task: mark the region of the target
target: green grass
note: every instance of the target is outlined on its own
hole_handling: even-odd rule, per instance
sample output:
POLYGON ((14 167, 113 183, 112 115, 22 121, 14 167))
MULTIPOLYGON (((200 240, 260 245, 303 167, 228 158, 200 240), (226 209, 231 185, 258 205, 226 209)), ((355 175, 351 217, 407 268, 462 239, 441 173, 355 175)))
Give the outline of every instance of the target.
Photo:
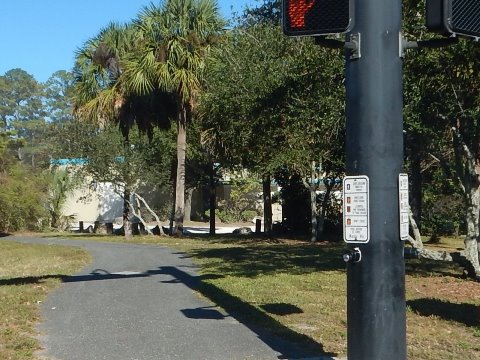
MULTIPOLYGON (((218 300, 217 293, 226 293, 237 299, 243 311, 234 312, 250 321, 269 326, 275 333, 304 342, 313 350, 341 356, 346 356, 346 275, 341 257, 344 244, 312 245, 307 243, 291 242, 273 244, 251 241, 233 246, 234 241, 223 240, 210 242, 203 241, 200 247, 194 247, 187 250, 194 261, 202 266, 203 282, 207 289, 203 294, 229 310, 235 310, 229 301, 218 300), (286 311, 271 311, 278 309, 286 311)), ((406 287, 408 311, 407 315, 409 359, 480 359, 480 341, 478 334, 480 323, 480 284, 461 278, 462 270, 456 264, 421 260, 408 260, 407 265, 406 287)), ((452 251, 463 242, 449 239, 453 246, 452 251)), ((446 248, 445 242, 440 242, 439 247, 446 248)))
MULTIPOLYGON (((269 241, 262 239, 229 236, 172 238, 166 237, 143 236, 134 238, 128 242, 164 245, 178 249, 201 267, 200 285, 195 289, 203 296, 221 307, 252 328, 266 328, 272 333, 301 343, 314 354, 326 353, 342 357, 346 352, 346 277, 345 266, 341 258, 344 244, 310 244, 305 242, 285 240, 269 241)), ((408 260, 406 266, 408 358, 417 360, 470 359, 480 359, 480 284, 462 278, 462 269, 454 264, 420 260, 408 260)), ((440 243, 428 247, 454 251, 464 245, 461 239, 443 239, 440 243)), ((80 235, 68 235, 68 237, 96 241, 125 242, 123 237, 80 235)), ((193 283, 189 275, 176 268, 170 268, 171 274, 187 284, 193 283)))
POLYGON ((58 246, 38 245, 28 245, 2 240, 0 246, 0 359, 16 360, 33 359, 35 351, 39 349, 39 344, 36 338, 37 332, 34 325, 39 321, 39 306, 49 292, 61 283, 61 278, 65 275, 69 275, 78 270, 88 262, 90 257, 82 250, 58 246))

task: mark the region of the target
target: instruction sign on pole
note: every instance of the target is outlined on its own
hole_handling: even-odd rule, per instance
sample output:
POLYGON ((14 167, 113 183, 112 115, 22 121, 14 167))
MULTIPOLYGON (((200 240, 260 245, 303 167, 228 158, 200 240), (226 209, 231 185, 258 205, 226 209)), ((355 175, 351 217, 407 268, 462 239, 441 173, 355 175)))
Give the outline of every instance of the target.
POLYGON ((408 178, 408 174, 401 173, 399 176, 399 204, 400 226, 400 239, 404 241, 408 240, 409 234, 409 195, 408 178))
POLYGON ((343 228, 344 241, 348 243, 366 243, 370 240, 369 215, 369 177, 361 175, 363 176, 346 176, 343 180, 343 228))

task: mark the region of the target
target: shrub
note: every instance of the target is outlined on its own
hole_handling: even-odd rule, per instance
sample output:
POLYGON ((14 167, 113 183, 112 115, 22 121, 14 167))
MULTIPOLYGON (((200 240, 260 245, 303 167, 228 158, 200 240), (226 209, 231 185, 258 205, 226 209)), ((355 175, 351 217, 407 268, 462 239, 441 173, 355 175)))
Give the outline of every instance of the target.
POLYGON ((38 230, 46 226, 45 221, 48 217, 45 209, 43 205, 45 197, 45 179, 41 176, 32 176, 32 173, 21 164, 17 163, 1 173, 0 174, 0 212, 0 231, 6 232, 22 230, 38 230))
POLYGON ((422 231, 427 234, 444 235, 457 235, 457 236, 465 230, 465 205, 461 196, 457 194, 446 195, 440 194, 436 195, 425 196, 422 217, 422 231))
MULTIPOLYGON (((261 191, 261 187, 259 183, 255 178, 244 177, 240 178, 232 179, 231 184, 231 191, 229 197, 224 200, 218 202, 216 211, 216 215, 221 222, 250 221, 255 217, 260 214, 257 208, 257 194, 261 191)), ((208 210, 205 214, 208 216, 208 210)))

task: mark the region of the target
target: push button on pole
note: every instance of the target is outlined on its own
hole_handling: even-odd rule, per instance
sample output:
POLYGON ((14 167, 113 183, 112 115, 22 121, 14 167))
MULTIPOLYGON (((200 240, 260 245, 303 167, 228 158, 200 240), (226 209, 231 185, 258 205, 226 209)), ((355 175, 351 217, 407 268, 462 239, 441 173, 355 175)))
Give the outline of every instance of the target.
POLYGON ((360 262, 362 258, 361 252, 359 248, 357 247, 352 250, 347 250, 344 252, 342 257, 345 262, 348 263, 353 263, 360 262))

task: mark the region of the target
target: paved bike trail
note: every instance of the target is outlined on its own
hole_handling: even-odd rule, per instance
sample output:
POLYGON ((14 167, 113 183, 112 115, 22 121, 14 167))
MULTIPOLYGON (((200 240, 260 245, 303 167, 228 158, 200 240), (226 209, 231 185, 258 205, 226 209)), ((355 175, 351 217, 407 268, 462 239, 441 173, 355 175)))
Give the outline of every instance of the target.
POLYGON ((117 243, 102 243, 89 241, 35 238, 14 236, 4 239, 30 243, 56 244, 85 248, 93 257, 92 263, 74 276, 66 277, 61 287, 53 292, 42 306, 43 321, 39 327, 43 348, 42 355, 53 360, 166 360, 174 359, 190 360, 242 360, 299 359, 303 358, 327 360, 331 357, 314 356, 295 345, 271 336, 266 332, 244 324, 197 294, 195 290, 199 282, 196 268, 186 256, 166 247, 117 243))

